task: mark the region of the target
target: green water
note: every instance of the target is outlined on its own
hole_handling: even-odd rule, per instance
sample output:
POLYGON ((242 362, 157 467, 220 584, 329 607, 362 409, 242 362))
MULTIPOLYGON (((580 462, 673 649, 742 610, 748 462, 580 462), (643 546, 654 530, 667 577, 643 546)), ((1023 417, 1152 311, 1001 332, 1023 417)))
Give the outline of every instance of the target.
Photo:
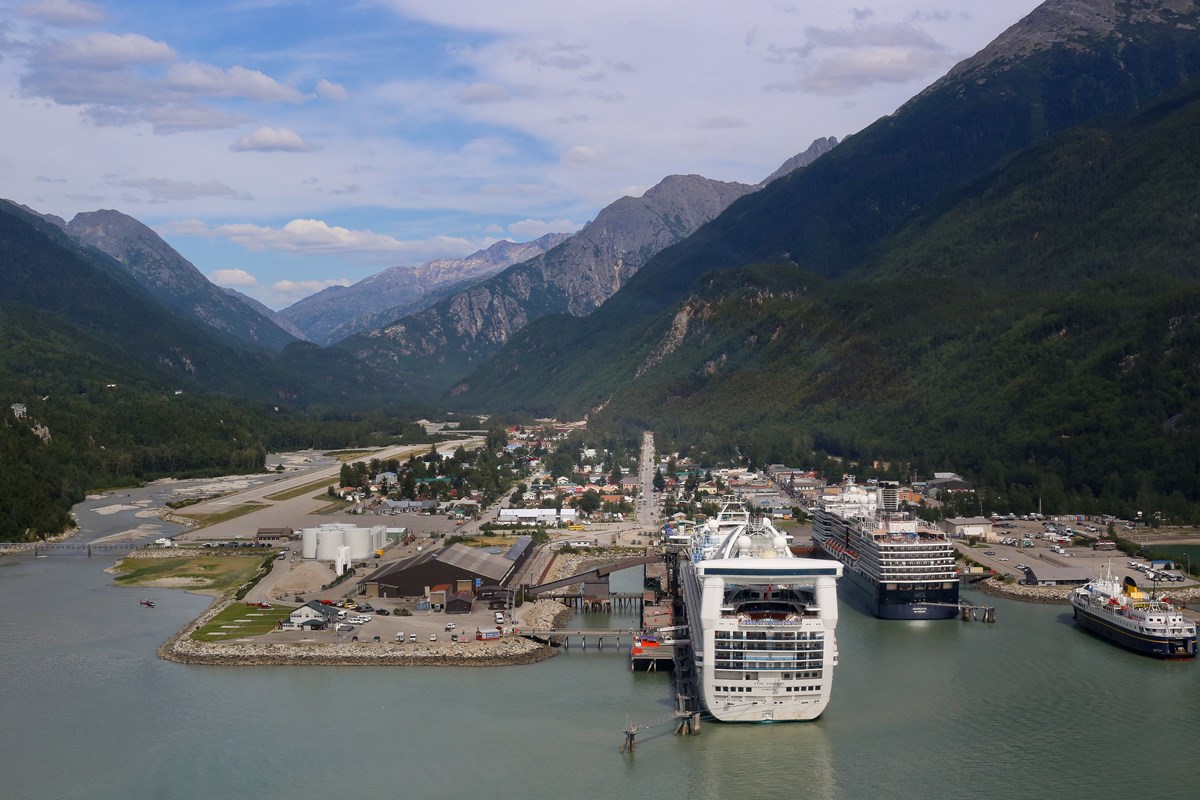
MULTIPOLYGON (((673 695, 668 675, 630 674, 626 652, 573 650, 538 665, 507 668, 217 668, 169 664, 154 657, 155 647, 202 609, 207 600, 171 590, 131 590, 110 586, 99 559, 65 557, 0 559, 0 670, 5 724, 0 727, 4 798, 315 798, 439 797, 594 798, 957 798, 1194 797, 1200 674, 1195 663, 1164 663, 1126 652, 1074 628, 1067 607, 996 601, 998 623, 879 621, 842 604, 838 635, 840 654, 830 706, 817 723, 737 726, 706 723, 699 737, 673 737, 667 724, 641 733, 634 757, 617 754, 626 723, 660 719, 671 712, 673 695), (155 610, 138 606, 143 595, 158 601, 155 610)), ((600 615, 581 621, 627 623, 600 615)))

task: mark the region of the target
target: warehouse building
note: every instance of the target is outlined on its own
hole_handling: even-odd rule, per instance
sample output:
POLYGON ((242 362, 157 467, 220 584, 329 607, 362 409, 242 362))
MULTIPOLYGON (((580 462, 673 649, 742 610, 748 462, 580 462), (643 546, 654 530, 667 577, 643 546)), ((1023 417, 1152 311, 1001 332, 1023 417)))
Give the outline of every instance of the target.
POLYGON ((451 592, 475 592, 479 586, 503 586, 512 578, 533 552, 532 543, 530 537, 520 537, 505 553, 495 553, 457 543, 446 547, 425 552, 411 558, 382 567, 359 583, 359 592, 369 597, 397 598, 426 596, 431 587, 448 584, 451 592))

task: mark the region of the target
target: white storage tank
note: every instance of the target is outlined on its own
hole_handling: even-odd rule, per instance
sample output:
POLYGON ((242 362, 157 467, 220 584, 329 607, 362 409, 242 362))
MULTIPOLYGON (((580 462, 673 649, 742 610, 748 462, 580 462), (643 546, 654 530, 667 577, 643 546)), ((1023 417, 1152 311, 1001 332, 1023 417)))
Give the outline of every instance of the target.
POLYGON ((349 548, 349 556, 352 561, 359 561, 369 559, 373 554, 371 546, 371 533, 368 528, 350 528, 345 533, 345 543, 349 548))
POLYGON ((301 541, 302 539, 301 554, 304 559, 315 559, 317 555, 318 528, 306 528, 301 531, 301 541))
POLYGON ((373 526, 371 529, 371 549, 374 551, 382 549, 386 546, 387 541, 386 536, 386 530, 385 526, 373 526))
POLYGON ((323 561, 336 561, 338 549, 346 545, 344 532, 340 527, 324 526, 318 532, 316 559, 323 561))

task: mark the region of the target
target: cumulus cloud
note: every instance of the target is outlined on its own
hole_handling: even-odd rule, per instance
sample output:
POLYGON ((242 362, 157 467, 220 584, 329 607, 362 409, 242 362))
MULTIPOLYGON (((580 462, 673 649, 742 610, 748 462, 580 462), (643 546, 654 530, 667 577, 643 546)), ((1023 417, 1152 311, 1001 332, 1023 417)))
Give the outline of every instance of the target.
POLYGON ((767 49, 766 60, 770 63, 798 68, 798 74, 766 84, 766 91, 803 92, 834 95, 857 92, 881 84, 899 84, 918 79, 941 68, 949 49, 924 31, 908 22, 894 23, 868 22, 874 15, 863 10, 852 9, 857 25, 839 28, 808 27, 804 29, 805 41, 800 45, 783 47, 773 45, 767 49))
POLYGON ((324 100, 339 101, 343 101, 347 99, 348 93, 344 86, 327 80, 321 79, 316 86, 316 93, 318 97, 324 100))
POLYGON ((100 70, 109 70, 145 64, 166 63, 174 60, 176 56, 172 48, 164 42, 155 41, 139 34, 129 33, 121 35, 100 32, 61 41, 50 47, 46 55, 50 62, 100 70))
POLYGON ((508 225, 508 231, 514 238, 533 240, 549 233, 573 233, 582 226, 568 219, 548 220, 525 219, 508 225))
POLYGON ((257 285, 257 279, 248 272, 242 269, 219 269, 211 273, 210 277, 213 282, 219 286, 232 287, 248 287, 257 285))
POLYGON ((82 0, 34 0, 18 6, 18 13, 23 16, 61 27, 72 27, 93 25, 102 22, 105 16, 103 9, 93 3, 82 0))
POLYGON ((171 89, 201 96, 218 97, 237 97, 268 102, 302 103, 305 99, 304 95, 294 88, 283 85, 260 71, 236 65, 227 69, 195 61, 173 64, 165 76, 165 85, 171 89))
POLYGON ((274 128, 264 126, 240 138, 229 146, 231 151, 279 152, 301 152, 314 149, 292 130, 285 128, 274 128))

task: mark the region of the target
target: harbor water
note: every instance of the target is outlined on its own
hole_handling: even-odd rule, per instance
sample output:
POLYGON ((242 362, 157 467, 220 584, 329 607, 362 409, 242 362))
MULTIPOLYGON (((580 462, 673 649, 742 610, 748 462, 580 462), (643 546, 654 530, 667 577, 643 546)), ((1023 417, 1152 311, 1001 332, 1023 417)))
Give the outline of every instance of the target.
MULTIPOLYGON (((1016 798, 1102 796, 1194 797, 1200 678, 1197 663, 1163 663, 1121 650, 1072 626, 1069 607, 993 601, 968 590, 964 598, 996 604, 998 623, 880 621, 842 603, 838 635, 840 657, 828 711, 815 723, 764 725, 705 724, 699 737, 674 736, 668 723, 641 732, 634 756, 618 754, 625 725, 666 719, 674 706, 670 675, 629 672, 627 650, 574 648, 538 665, 500 668, 294 667, 199 667, 160 661, 154 649, 206 606, 209 599, 172 590, 115 588, 104 570, 113 559, 78 555, 0 557, 0 670, 5 724, 0 729, 5 798, 330 798, 514 796, 525 799, 585 797, 790 798, 1016 798), (143 596, 157 601, 154 610, 138 605, 143 596)), ((630 627, 630 617, 587 614, 576 619, 585 626, 630 627)), ((92 536, 135 524, 114 514, 92 536)))

